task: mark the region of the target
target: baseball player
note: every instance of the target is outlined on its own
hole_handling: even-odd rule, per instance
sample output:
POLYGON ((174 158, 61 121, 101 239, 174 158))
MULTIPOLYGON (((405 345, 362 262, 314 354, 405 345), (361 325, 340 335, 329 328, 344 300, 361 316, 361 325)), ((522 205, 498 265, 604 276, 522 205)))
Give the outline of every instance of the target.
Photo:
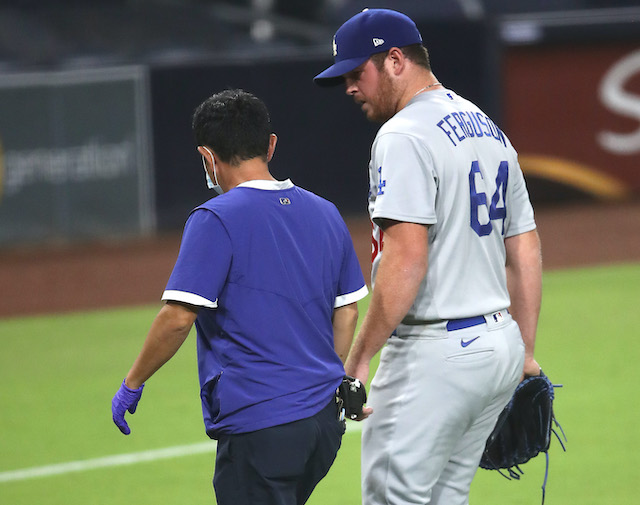
POLYGON ((135 412, 145 381, 178 351, 195 321, 202 406, 207 435, 218 440, 214 484, 218 505, 303 504, 334 462, 345 427, 335 395, 345 376, 343 364, 352 341, 358 314, 356 302, 368 293, 347 227, 333 204, 292 184, 291 180, 275 181, 267 168, 276 144, 265 105, 257 97, 240 90, 226 90, 207 99, 194 111, 193 126, 209 187, 220 194, 192 211, 185 226, 179 256, 162 297, 166 303, 155 318, 142 350, 112 401, 113 421, 125 435, 130 433, 124 412, 135 412))
POLYGON ((383 123, 374 140, 369 168, 369 212, 373 225, 372 300, 346 364, 346 372, 366 382, 372 357, 382 348, 379 367, 372 381, 362 438, 362 485, 364 505, 426 504, 467 505, 469 490, 488 436, 523 374, 536 375, 540 369, 533 356, 541 296, 541 254, 534 216, 516 153, 503 131, 475 105, 437 81, 417 27, 409 17, 391 10, 370 9, 353 16, 338 29, 334 38, 335 63, 314 78, 320 86, 341 84, 370 120, 383 123))

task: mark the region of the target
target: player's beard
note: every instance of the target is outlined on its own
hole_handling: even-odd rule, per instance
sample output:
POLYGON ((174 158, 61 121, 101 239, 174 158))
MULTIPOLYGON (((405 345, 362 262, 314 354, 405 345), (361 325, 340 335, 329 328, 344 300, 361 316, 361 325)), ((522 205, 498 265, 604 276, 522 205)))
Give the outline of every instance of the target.
POLYGON ((379 79, 377 93, 374 99, 367 100, 366 105, 368 106, 365 112, 367 119, 373 122, 384 123, 394 115, 397 111, 397 101, 395 92, 396 88, 393 81, 384 67, 379 72, 379 79))

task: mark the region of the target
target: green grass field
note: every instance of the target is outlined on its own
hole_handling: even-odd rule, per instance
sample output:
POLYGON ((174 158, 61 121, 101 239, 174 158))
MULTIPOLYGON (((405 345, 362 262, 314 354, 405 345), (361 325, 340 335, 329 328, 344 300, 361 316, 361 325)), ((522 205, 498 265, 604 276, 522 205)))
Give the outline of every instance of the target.
MULTIPOLYGON (((194 334, 182 349, 147 385, 137 413, 128 419, 133 433, 125 438, 111 422, 110 401, 140 348, 149 325, 159 306, 0 320, 0 380, 0 503, 8 505, 214 504, 211 482, 215 442, 209 442, 203 432, 198 393, 194 334), (166 448, 176 448, 177 455, 156 452, 166 448)), ((546 505, 634 504, 639 502, 636 490, 640 443, 637 364, 640 359, 640 264, 547 272, 544 277, 544 297, 536 355, 549 377, 565 387, 557 390, 555 411, 568 437, 568 452, 563 454, 557 442, 552 442, 546 505)), ((539 504, 544 470, 544 455, 525 465, 522 481, 507 481, 494 472, 480 470, 472 488, 471 504, 539 504)), ((334 467, 310 499, 311 505, 359 505, 359 431, 351 423, 334 467)))

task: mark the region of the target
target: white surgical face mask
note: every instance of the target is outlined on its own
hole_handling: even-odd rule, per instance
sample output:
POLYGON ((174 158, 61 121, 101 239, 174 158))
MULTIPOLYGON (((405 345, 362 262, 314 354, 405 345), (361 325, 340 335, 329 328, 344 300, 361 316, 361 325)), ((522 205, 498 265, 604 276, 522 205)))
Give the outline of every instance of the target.
POLYGON ((203 147, 211 156, 213 167, 213 171, 215 182, 211 180, 206 167, 206 159, 202 155, 203 166, 205 173, 205 175, 207 186, 210 190, 213 190, 219 195, 223 194, 224 192, 218 182, 217 178, 215 162, 213 155, 210 150, 203 146, 203 147))

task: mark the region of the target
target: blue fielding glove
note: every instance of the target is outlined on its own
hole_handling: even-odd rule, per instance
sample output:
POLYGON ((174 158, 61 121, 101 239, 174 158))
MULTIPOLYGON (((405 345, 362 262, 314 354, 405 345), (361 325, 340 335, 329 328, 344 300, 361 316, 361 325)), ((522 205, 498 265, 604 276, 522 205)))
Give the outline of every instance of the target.
POLYGON ((112 417, 114 422, 123 434, 128 435, 131 431, 124 417, 127 410, 132 414, 135 413, 138 403, 141 397, 144 384, 135 390, 129 388, 125 385, 125 381, 124 379, 118 391, 112 401, 112 417))

